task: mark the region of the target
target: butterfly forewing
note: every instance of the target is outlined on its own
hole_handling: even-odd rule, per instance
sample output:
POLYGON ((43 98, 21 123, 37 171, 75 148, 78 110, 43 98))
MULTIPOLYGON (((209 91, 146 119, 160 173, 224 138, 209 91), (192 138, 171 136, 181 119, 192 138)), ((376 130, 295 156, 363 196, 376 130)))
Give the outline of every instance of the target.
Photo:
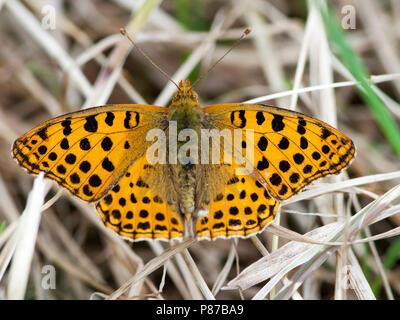
POLYGON ((145 139, 147 131, 151 128, 160 124, 165 117, 166 109, 158 107, 143 105, 112 105, 103 107, 98 107, 64 115, 48 121, 30 131, 15 141, 12 152, 14 157, 22 167, 26 168, 29 173, 36 174, 43 171, 47 177, 58 182, 61 186, 66 188, 74 195, 86 201, 95 201, 103 197, 125 172, 130 165, 141 155, 149 143, 145 139))
POLYGON ((336 129, 323 122, 299 113, 269 106, 249 104, 227 104, 210 106, 203 109, 208 115, 215 126, 220 128, 243 129, 243 145, 247 148, 254 148, 254 177, 267 188, 271 196, 278 200, 288 199, 316 179, 331 174, 336 174, 349 165, 355 154, 355 148, 352 140, 336 129), (245 140, 246 129, 254 130, 254 139, 252 144, 245 140))

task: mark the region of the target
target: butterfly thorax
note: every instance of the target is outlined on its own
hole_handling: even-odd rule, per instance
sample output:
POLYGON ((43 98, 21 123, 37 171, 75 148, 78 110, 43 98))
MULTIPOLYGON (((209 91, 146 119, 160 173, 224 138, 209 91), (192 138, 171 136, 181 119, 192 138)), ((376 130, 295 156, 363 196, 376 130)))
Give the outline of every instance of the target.
POLYGON ((201 113, 198 101, 198 97, 197 93, 192 90, 190 84, 189 79, 185 81, 181 81, 179 85, 179 90, 173 95, 171 104, 169 107, 169 121, 176 121, 178 133, 184 129, 191 129, 197 131, 199 130, 199 125, 200 121, 201 113))

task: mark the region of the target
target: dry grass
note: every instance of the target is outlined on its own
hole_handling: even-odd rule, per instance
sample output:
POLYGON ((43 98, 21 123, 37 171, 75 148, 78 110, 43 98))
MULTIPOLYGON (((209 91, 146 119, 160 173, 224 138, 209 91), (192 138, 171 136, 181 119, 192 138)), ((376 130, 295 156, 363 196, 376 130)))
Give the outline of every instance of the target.
MULTIPOLYGON (((395 147, 387 140, 356 89, 361 87, 350 65, 343 62, 326 28, 320 6, 324 9, 324 1, 208 1, 190 1, 192 7, 187 11, 184 0, 144 1, 111 0, 85 1, 0 0, 0 153, 0 253, 0 299, 354 299, 395 299, 400 297, 400 242, 398 238, 400 231, 400 167, 395 147), (123 26, 143 49, 176 81, 199 75, 226 51, 230 43, 239 37, 247 25, 253 28, 252 34, 237 47, 202 81, 197 89, 204 105, 219 102, 266 102, 306 113, 338 127, 353 139, 357 147, 357 157, 350 169, 338 176, 326 178, 281 205, 280 218, 263 233, 247 240, 187 241, 179 243, 141 242, 132 244, 121 239, 103 226, 93 207, 60 192, 58 187, 40 177, 33 179, 15 164, 10 155, 10 147, 16 137, 50 117, 82 108, 109 103, 152 103, 166 106, 175 88, 118 34, 123 26), (43 26, 43 18, 48 9, 55 8, 56 29, 47 31, 43 26), (56 276, 55 289, 48 289, 47 267, 55 267, 56 276)), ((341 10, 344 5, 353 5, 356 13, 356 30, 345 30, 350 45, 360 56, 369 73, 369 85, 398 123, 400 116, 400 57, 399 53, 400 7, 396 0, 382 2, 377 0, 349 1, 330 1, 338 20, 343 17, 341 10)))

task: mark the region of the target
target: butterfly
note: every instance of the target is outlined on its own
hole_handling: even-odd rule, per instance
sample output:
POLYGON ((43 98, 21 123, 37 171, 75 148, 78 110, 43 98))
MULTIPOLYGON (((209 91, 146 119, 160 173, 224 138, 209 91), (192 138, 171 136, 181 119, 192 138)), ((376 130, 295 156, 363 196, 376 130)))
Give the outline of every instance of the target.
POLYGON ((106 227, 131 240, 169 240, 192 236, 202 239, 241 237, 245 238, 260 232, 274 219, 281 201, 288 199, 315 180, 325 176, 338 173, 349 165, 355 154, 355 147, 351 139, 328 124, 300 113, 261 104, 228 103, 200 107, 198 97, 189 80, 180 82, 168 108, 150 105, 130 104, 117 104, 92 108, 63 115, 45 122, 26 133, 14 142, 12 153, 18 164, 32 174, 43 172, 46 177, 56 182, 75 196, 87 202, 95 202, 97 210, 106 227), (237 139, 229 144, 229 148, 203 146, 199 140, 188 147, 187 137, 194 133, 200 135, 205 129, 211 139, 222 132, 237 139), (220 150, 220 159, 231 151, 231 162, 211 161, 215 150, 220 150), (187 138, 174 140, 170 134, 173 123, 177 134, 187 138), (156 139, 159 145, 152 158, 148 156, 148 150, 154 149, 156 139), (238 169, 244 169, 249 164, 252 169, 238 174, 238 169), (157 138, 148 139, 151 132, 158 134, 157 138), (153 158, 176 161, 155 162, 153 158), (198 161, 204 155, 205 164, 198 161), (245 156, 250 149, 252 157, 245 156), (247 138, 250 131, 252 139, 247 138))

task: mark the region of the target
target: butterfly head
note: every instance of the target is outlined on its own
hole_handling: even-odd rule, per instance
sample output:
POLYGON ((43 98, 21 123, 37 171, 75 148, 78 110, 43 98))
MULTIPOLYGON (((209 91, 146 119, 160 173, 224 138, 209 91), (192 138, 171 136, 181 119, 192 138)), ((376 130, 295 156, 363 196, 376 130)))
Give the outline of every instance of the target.
POLYGON ((178 91, 176 91, 172 97, 172 102, 178 104, 198 104, 198 96, 196 92, 192 90, 192 88, 191 84, 189 80, 181 80, 178 87, 178 91))

